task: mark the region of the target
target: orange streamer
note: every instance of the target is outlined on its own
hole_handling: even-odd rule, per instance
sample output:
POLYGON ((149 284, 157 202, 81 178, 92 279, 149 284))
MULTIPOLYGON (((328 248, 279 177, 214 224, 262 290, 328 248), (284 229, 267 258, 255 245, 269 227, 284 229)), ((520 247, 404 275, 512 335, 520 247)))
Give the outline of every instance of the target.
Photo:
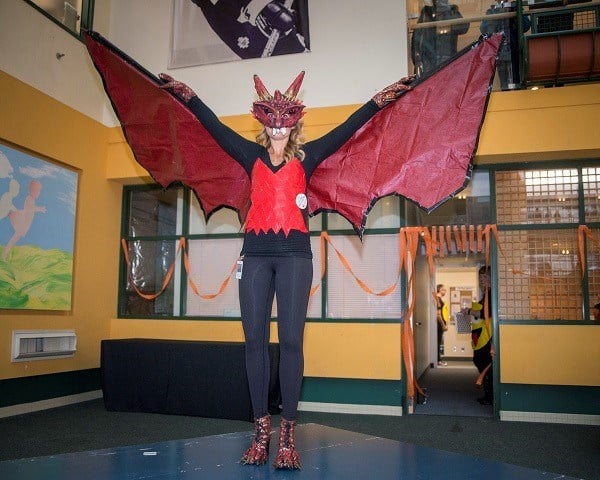
POLYGON ((470 249, 472 253, 476 253, 477 249, 477 246, 475 240, 475 229, 474 225, 469 225, 469 239, 470 249))
POLYGON ((477 229, 477 250, 478 252, 482 252, 483 248, 483 226, 478 224, 477 229))
POLYGON ((585 275, 586 268, 585 253, 585 240, 586 238, 596 244, 600 244, 600 240, 595 237, 590 229, 585 225, 580 225, 578 229, 578 255, 581 267, 582 272, 582 276, 585 275))
MULTIPOLYGON (((174 271, 175 259, 169 267, 162 283, 161 288, 157 293, 151 294, 144 293, 136 286, 131 270, 131 264, 128 249, 128 245, 126 239, 121 240, 122 249, 124 253, 124 257, 128 268, 128 275, 134 289, 139 296, 147 300, 153 300, 163 293, 171 280, 174 271)), ((176 257, 185 244, 183 236, 178 242, 176 257)))
POLYGON ((451 232, 451 228, 450 226, 446 226, 446 241, 447 245, 448 253, 450 256, 452 253, 452 243, 451 232))
POLYGON ((383 290, 378 292, 373 291, 369 286, 356 275, 348 261, 342 253, 333 244, 330 237, 326 232, 322 232, 321 237, 332 247, 345 270, 351 275, 362 290, 369 294, 377 296, 386 296, 394 292, 397 287, 400 278, 401 266, 401 261, 400 263, 395 282, 391 285, 383 290))
POLYGON ((440 252, 440 257, 443 258, 446 254, 450 254, 450 250, 446 244, 445 237, 445 230, 444 226, 439 226, 438 229, 439 234, 440 252))
POLYGON ((463 251, 463 246, 461 238, 459 234, 459 231, 458 226, 455 225, 452 227, 456 245, 457 253, 463 251))

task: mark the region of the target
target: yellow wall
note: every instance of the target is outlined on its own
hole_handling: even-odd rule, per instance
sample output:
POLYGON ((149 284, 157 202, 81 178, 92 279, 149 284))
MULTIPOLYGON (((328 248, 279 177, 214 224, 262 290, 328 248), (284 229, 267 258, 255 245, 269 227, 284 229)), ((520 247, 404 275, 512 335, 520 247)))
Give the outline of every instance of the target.
POLYGON ((502 325, 500 329, 501 351, 500 369, 502 382, 507 383, 539 384, 544 385, 567 385, 600 386, 600 326, 583 326, 556 325, 550 326, 528 325, 502 325))
POLYGON ((480 140, 476 160, 477 164, 563 159, 600 158, 600 83, 586 85, 575 85, 558 88, 541 89, 536 91, 528 90, 492 93, 480 140))
POLYGON ((0 379, 93 368, 99 366, 99 339, 109 337, 110 319, 115 316, 117 293, 116 283, 119 247, 121 187, 106 180, 107 128, 0 71, 0 141, 12 147, 24 147, 29 152, 74 168, 79 171, 79 181, 76 223, 73 299, 71 312, 14 311, 4 310, 0 312, 0 343, 3 353, 0 359, 0 379), (76 329, 78 343, 76 355, 70 359, 11 363, 9 356, 12 332, 16 329, 76 329))
MULTIPOLYGON (((359 378, 396 380, 401 378, 400 351, 400 326, 396 324, 370 324, 322 323, 307 323, 305 335, 305 376, 340 378, 359 378)), ((113 319, 111 325, 111 338, 154 338, 217 341, 244 341, 243 333, 240 321, 131 320, 113 319)), ((277 341, 277 327, 272 323, 271 330, 271 341, 277 341)))
MULTIPOLYGON (((149 180, 148 174, 135 163, 119 129, 109 129, 72 110, 5 74, 0 73, 0 91, 12 93, 1 97, 0 138, 81 170, 76 230, 73 310, 63 313, 3 311, 0 326, 0 343, 9 346, 12 329, 49 328, 76 328, 78 335, 78 354, 72 359, 11 364, 6 357, 0 360, 0 379, 98 367, 100 339, 133 337, 240 341, 244 338, 238 321, 202 321, 126 320, 114 318, 116 313, 121 203, 121 183, 136 183, 149 180)), ((600 84, 532 92, 510 92, 493 94, 482 133, 477 161, 482 163, 523 159, 530 156, 540 159, 600 156, 599 120, 600 84), (515 125, 519 126, 514 134, 507 134, 515 125)), ((589 352, 590 358, 581 358, 582 335, 590 342, 600 345, 600 328, 572 326, 549 327, 509 326, 501 328, 502 363, 502 381, 519 383, 580 384, 598 383, 597 370, 600 355, 597 349, 589 352), (531 336, 531 328, 538 328, 545 340, 535 352, 539 367, 532 373, 518 366, 518 351, 530 358, 518 344, 519 338, 531 336), (542 347, 560 339, 560 354, 576 360, 558 362, 556 350, 542 347)), ((307 376, 354 378, 397 379, 401 376, 399 326, 386 324, 324 323, 307 324, 305 343, 307 376)), ((311 109, 305 118, 308 140, 321 135, 345 118, 357 106, 311 109)), ((223 119, 233 128, 251 139, 258 126, 247 114, 223 119)))

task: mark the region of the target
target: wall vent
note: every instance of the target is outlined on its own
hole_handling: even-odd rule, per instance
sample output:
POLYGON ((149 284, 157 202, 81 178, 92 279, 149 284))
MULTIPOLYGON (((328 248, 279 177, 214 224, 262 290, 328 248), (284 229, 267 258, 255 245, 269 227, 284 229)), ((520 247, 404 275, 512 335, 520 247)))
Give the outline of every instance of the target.
POLYGON ((72 357, 74 356, 76 349, 77 338, 74 330, 19 330, 13 332, 11 361, 16 362, 36 360, 43 360, 72 357))

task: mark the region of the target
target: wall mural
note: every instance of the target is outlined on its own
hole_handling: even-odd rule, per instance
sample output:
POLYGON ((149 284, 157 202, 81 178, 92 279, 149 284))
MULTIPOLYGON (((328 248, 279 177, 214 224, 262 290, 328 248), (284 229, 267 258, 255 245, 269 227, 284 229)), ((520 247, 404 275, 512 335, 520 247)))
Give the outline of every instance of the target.
POLYGON ((71 310, 73 255, 78 174, 74 171, 16 149, 0 144, 0 309, 71 310))

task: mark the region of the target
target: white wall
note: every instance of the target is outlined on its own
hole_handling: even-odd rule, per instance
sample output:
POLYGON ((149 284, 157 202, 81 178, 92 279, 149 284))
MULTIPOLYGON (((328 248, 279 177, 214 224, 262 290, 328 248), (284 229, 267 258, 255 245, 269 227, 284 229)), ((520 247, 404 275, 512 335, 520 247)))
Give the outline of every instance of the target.
MULTIPOLYGON (((311 53, 307 53, 175 69, 168 73, 189 85, 219 115, 230 115, 247 113, 254 98, 252 75, 258 73, 271 91, 276 88, 285 89, 301 69, 307 71, 301 96, 308 107, 363 103, 379 90, 407 73, 406 21, 405 1, 391 0, 308 0, 311 53)), ((166 72, 170 45, 173 3, 162 0, 122 0, 112 3, 110 30, 110 40, 153 73, 166 72)))
MULTIPOLYGON (((28 84, 92 118, 100 120, 105 116, 110 104, 106 100, 100 81, 94 71, 86 50, 81 42, 22 0, 0 0, 0 70, 28 84), (65 54, 60 60, 55 57, 57 53, 65 54)), ((96 24, 101 26, 107 17, 100 6, 96 24)), ((95 2, 106 5, 110 5, 110 0, 102 0, 95 2)), ((10 92, 0 92, 0 103, 3 96, 10 95, 10 92)))
MULTIPOLYGON (((218 115, 247 114, 254 97, 252 75, 257 72, 270 90, 286 88, 300 70, 307 70, 301 95, 306 105, 310 107, 363 103, 379 90, 407 73, 406 22, 405 2, 396 0, 309 0, 311 53, 307 53, 177 69, 169 72, 178 79, 189 84, 218 115)), ((111 126, 117 124, 98 77, 81 43, 22 0, 1 0, 0 5, 0 69, 85 114, 111 126), (66 54, 60 61, 55 58, 57 52, 66 54)), ((96 0, 95 29, 153 73, 166 72, 170 45, 173 2, 165 0, 96 0)))

